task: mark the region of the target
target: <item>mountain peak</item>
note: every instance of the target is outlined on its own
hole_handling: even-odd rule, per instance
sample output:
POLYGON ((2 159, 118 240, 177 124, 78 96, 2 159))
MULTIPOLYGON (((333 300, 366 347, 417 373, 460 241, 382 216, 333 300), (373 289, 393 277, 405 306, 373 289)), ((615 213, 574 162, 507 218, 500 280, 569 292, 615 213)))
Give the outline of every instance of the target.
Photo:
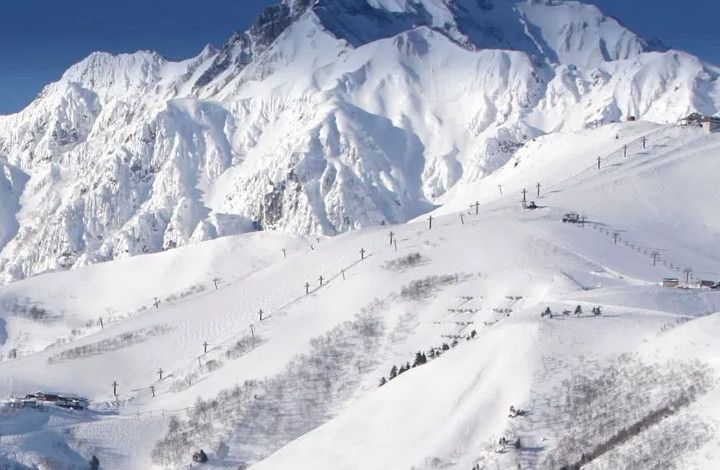
MULTIPOLYGON (((499 49, 526 52, 536 63, 572 65, 592 69, 604 62, 629 58, 651 49, 647 42, 614 19, 605 15, 596 6, 566 0, 284 0, 266 8, 258 16, 248 31, 234 33, 210 66, 197 80, 193 87, 197 90, 209 85, 226 72, 235 77, 257 57, 265 52, 294 23, 307 14, 315 15, 319 26, 336 38, 355 48, 421 27, 430 28, 468 50, 499 49)), ((221 81, 212 90, 220 89, 226 81, 221 81)))
POLYGON ((140 90, 145 90, 159 79, 162 67, 168 62, 163 56, 154 51, 139 51, 134 53, 111 54, 106 52, 94 52, 80 62, 70 67, 62 76, 61 82, 78 83, 89 89, 110 94, 114 96, 129 93, 136 93, 140 90))
POLYGON ((421 26, 430 27, 469 49, 502 49, 523 51, 548 63, 584 66, 595 66, 600 62, 627 58, 650 49, 647 42, 616 20, 605 15, 596 6, 567 0, 287 0, 267 8, 258 16, 248 34, 259 49, 265 49, 295 20, 309 10, 316 15, 325 29, 336 37, 356 47, 421 26))

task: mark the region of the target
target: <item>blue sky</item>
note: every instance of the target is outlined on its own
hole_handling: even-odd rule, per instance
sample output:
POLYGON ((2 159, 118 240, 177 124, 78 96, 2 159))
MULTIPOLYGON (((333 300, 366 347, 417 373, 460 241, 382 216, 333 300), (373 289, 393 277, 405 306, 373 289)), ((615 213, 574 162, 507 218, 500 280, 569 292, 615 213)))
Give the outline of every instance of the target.
MULTIPOLYGON (((96 50, 115 52, 129 52, 141 49, 157 50, 168 58, 186 58, 197 54, 207 42, 221 46, 233 31, 246 29, 263 6, 277 2, 273 0, 145 0, 5 0, 0 18, 0 114, 15 112, 27 105, 45 84, 57 79, 67 67, 96 50)), ((689 51, 715 64, 720 64, 720 42, 718 38, 720 19, 720 0, 590 0, 609 14, 618 18, 635 31, 648 38, 658 38, 667 45, 689 51)))

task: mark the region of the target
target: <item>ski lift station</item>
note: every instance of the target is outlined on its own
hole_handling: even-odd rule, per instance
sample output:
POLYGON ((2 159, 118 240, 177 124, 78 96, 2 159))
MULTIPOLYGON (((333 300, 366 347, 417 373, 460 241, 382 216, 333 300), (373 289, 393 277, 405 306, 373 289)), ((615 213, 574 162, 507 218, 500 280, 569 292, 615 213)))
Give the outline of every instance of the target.
POLYGON ((705 133, 711 133, 720 130, 720 117, 710 116, 703 115, 699 113, 693 113, 688 116, 679 120, 679 125, 684 126, 697 126, 702 127, 705 133))

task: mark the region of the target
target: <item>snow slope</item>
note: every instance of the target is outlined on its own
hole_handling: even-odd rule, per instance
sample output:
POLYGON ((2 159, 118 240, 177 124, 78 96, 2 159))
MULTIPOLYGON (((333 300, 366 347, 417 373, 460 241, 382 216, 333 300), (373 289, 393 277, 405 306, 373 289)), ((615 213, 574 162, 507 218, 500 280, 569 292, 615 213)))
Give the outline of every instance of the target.
POLYGON ((247 32, 234 34, 222 48, 206 47, 198 56, 175 63, 149 51, 116 56, 97 52, 70 68, 58 82, 48 85, 33 103, 18 114, 0 117, 0 151, 8 182, 3 201, 0 267, 5 283, 52 270, 72 268, 171 248, 261 228, 294 234, 332 235, 363 227, 405 222, 436 207, 445 195, 492 175, 532 138, 557 131, 574 131, 633 116, 658 123, 671 122, 694 111, 717 115, 720 102, 717 68, 681 51, 658 49, 591 5, 572 1, 452 0, 393 1, 379 0, 287 0, 264 11, 247 32))
POLYGON ((659 280, 692 266, 692 279, 720 279, 720 260, 714 251, 720 232, 715 214, 718 135, 703 135, 696 129, 637 122, 543 136, 530 141, 493 175, 445 196, 445 204, 431 214, 404 224, 367 228, 323 239, 266 233, 231 236, 165 252, 38 276, 0 288, 4 306, 0 318, 0 392, 6 398, 44 389, 89 397, 91 410, 79 412, 0 408, 0 462, 49 468, 82 464, 95 454, 107 468, 189 468, 192 454, 202 448, 211 456, 207 468, 338 468, 351 469, 516 468, 557 468, 592 456, 587 468, 715 468, 718 462, 717 351, 715 343, 720 296, 715 290, 661 288, 659 280), (541 183, 540 210, 522 210, 520 190, 541 183), (393 366, 412 365, 419 351, 429 360, 378 387, 393 366), (572 209, 588 216, 585 225, 562 224, 559 217, 572 209), (510 404, 531 412, 526 418, 508 418, 510 404), (520 448, 500 448, 497 440, 521 440, 520 448), (685 191, 690 178, 698 190, 685 191), (539 315, 550 307, 553 317, 539 315), (652 251, 661 254, 653 266, 652 251))

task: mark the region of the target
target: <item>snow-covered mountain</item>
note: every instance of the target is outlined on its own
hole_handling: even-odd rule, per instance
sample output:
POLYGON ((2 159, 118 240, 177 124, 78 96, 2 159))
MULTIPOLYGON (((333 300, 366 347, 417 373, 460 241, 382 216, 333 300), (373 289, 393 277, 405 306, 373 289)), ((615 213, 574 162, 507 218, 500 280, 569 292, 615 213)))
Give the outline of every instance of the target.
POLYGON ((85 469, 94 454, 103 469, 401 470, 612 469, 717 469, 720 461, 720 349, 720 288, 700 287, 699 280, 720 280, 720 187, 720 133, 706 134, 696 127, 632 122, 550 134, 525 143, 505 166, 484 179, 463 186, 447 204, 416 220, 387 227, 369 227, 322 239, 274 232, 236 235, 157 253, 40 275, 0 287, 0 469, 85 469), (79 410, 62 407, 67 403, 25 396, 39 391, 84 398, 79 410), (530 188, 537 210, 522 209, 521 189, 530 188), (585 217, 585 223, 561 223, 563 215, 574 210, 585 217), (202 448, 209 460, 201 466, 191 460, 202 448), (665 277, 680 279, 678 288, 662 286, 665 277), (511 406, 527 413, 508 413, 511 406))
POLYGON ((720 71, 687 53, 655 47, 591 5, 561 0, 286 0, 265 10, 247 32, 234 34, 220 50, 208 46, 196 57, 175 63, 149 51, 117 56, 97 52, 70 68, 58 82, 48 85, 33 103, 16 115, 0 117, 2 256, 1 272, 6 283, 48 270, 73 267, 144 253, 156 252, 202 240, 262 229, 294 233, 332 235, 360 227, 406 221, 451 199, 453 194, 500 169, 528 140, 558 130, 575 130, 632 116, 664 124, 696 110, 710 115, 720 112, 720 71))

